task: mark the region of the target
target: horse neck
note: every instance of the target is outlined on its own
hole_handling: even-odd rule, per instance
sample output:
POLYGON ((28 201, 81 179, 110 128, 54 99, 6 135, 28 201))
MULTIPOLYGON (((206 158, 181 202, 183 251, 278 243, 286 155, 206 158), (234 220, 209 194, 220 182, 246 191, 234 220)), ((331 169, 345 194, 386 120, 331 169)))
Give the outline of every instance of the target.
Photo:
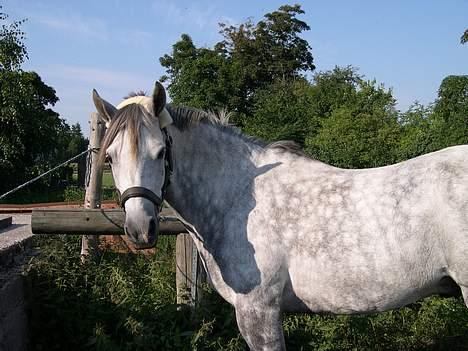
POLYGON ((218 127, 204 122, 182 131, 173 126, 169 127, 168 131, 173 140, 173 152, 174 168, 170 184, 168 188, 166 198, 169 204, 180 214, 183 219, 193 225, 198 232, 214 231, 218 230, 225 213, 232 207, 237 197, 249 188, 255 176, 256 168, 254 162, 255 157, 259 150, 259 146, 234 132, 229 132, 218 127))

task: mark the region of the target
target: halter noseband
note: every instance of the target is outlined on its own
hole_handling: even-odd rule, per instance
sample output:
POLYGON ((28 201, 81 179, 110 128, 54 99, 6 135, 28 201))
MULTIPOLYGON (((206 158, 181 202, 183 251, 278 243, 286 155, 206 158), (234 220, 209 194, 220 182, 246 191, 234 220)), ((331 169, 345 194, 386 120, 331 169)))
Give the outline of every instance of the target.
POLYGON ((118 202, 119 206, 125 210, 125 204, 128 199, 136 197, 141 197, 147 199, 153 203, 155 207, 159 209, 162 205, 167 189, 170 184, 170 177, 173 171, 172 148, 172 138, 168 134, 166 128, 161 128, 165 141, 164 164, 165 170, 164 181, 161 190, 161 197, 157 196, 153 191, 147 188, 139 186, 136 186, 128 188, 121 194, 117 188, 118 198, 118 202))
POLYGON ((119 197, 119 204, 121 208, 125 208, 125 203, 128 199, 136 197, 142 197, 147 199, 151 201, 155 206, 159 208, 163 200, 152 191, 144 187, 137 186, 131 187, 126 189, 119 197))

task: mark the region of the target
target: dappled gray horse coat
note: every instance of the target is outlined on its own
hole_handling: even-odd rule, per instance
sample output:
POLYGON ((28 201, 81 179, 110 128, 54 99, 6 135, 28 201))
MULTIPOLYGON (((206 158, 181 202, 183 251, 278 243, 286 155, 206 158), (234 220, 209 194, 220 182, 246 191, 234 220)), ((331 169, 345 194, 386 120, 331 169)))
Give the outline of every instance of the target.
MULTIPOLYGON (((209 114, 191 109, 165 106, 165 90, 158 84, 149 110, 142 105, 130 104, 118 110, 95 95, 96 108, 111 124, 102 150, 112 161, 112 170, 117 188, 122 192, 133 186, 146 187, 159 196, 163 195, 188 226, 213 285, 222 296, 235 307, 239 329, 252 350, 285 350, 281 321, 282 311, 304 311, 342 313, 367 313, 396 308, 435 293, 451 294, 461 289, 466 303, 468 295, 468 147, 461 146, 449 148, 394 165, 375 169, 349 170, 336 168, 306 157, 289 144, 281 142, 266 146, 243 135, 209 114), (166 126, 168 135, 172 140, 173 171, 170 185, 164 189, 164 153, 168 152, 159 117, 167 110, 175 123, 166 126)), ((158 215, 154 203, 143 197, 133 197, 126 201, 126 232, 134 242, 143 246, 153 245, 155 240, 154 224, 158 215)))

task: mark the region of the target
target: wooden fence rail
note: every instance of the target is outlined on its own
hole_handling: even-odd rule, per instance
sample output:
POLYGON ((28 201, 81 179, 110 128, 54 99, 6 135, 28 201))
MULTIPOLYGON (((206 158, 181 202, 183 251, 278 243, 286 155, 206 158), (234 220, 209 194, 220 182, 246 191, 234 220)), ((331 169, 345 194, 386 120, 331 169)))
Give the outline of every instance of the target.
MULTIPOLYGON (((60 234, 83 235, 124 235, 124 231, 125 213, 120 209, 34 209, 32 212, 31 226, 33 234, 60 234)), ((161 219, 159 230, 160 235, 174 235, 187 232, 185 227, 174 215, 169 209, 164 209, 161 213, 161 219)))

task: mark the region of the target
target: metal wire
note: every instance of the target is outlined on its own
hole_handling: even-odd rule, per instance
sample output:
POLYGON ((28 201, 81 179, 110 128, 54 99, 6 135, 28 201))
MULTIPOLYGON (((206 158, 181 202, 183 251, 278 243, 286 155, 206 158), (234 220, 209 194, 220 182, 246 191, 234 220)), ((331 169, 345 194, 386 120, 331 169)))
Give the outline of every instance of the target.
POLYGON ((85 154, 89 153, 95 149, 88 149, 60 164, 49 170, 30 180, 5 193, 0 196, 0 200, 13 193, 38 180, 56 170, 61 167, 65 166, 66 165, 70 162, 80 157, 85 154))

